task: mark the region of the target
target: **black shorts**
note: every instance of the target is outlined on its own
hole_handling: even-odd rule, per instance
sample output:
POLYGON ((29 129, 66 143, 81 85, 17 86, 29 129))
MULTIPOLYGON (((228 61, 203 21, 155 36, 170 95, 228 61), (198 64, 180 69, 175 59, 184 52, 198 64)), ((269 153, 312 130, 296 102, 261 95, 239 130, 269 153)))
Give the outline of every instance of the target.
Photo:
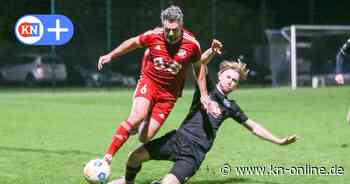
POLYGON ((169 160, 175 162, 170 172, 178 178, 181 183, 185 183, 188 179, 194 175, 199 168, 206 154, 204 153, 184 135, 174 130, 170 132, 159 138, 153 140, 149 142, 144 145, 145 148, 148 152, 152 160, 169 160))

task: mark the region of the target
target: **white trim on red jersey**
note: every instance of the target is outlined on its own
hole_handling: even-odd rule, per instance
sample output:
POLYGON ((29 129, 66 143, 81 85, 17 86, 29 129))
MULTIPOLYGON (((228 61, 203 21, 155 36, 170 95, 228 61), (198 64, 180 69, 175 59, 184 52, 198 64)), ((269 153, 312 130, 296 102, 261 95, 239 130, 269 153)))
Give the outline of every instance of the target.
POLYGON ((191 35, 185 32, 183 32, 183 38, 184 38, 190 41, 191 42, 192 42, 196 45, 198 45, 196 46, 200 49, 199 50, 201 49, 200 46, 199 42, 195 39, 196 38, 191 35))

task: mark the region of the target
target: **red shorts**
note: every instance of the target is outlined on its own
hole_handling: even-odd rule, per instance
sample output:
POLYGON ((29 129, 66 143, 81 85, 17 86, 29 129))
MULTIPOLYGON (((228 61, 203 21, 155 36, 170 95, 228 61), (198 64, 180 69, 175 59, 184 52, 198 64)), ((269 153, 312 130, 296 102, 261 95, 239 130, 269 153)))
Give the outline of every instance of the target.
POLYGON ((163 88, 158 86, 148 79, 142 77, 138 82, 135 93, 134 94, 134 98, 139 97, 143 97, 147 99, 151 102, 150 113, 150 117, 158 122, 160 126, 162 125, 170 113, 174 106, 176 102, 176 97, 167 91, 163 88))

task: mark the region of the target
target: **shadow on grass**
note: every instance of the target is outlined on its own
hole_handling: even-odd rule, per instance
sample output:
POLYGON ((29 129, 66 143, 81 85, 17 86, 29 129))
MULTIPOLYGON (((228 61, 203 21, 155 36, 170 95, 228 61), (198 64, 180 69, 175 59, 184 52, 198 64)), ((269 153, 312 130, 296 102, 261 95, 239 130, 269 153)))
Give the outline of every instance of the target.
POLYGON ((1 150, 5 151, 20 152, 29 152, 38 153, 53 154, 66 155, 70 154, 77 155, 84 155, 95 156, 99 156, 99 154, 95 153, 88 152, 84 151, 76 150, 54 150, 40 149, 24 148, 8 147, 0 146, 0 152, 1 150))
MULTIPOLYGON (((240 183, 257 184, 282 184, 284 183, 280 183, 265 181, 261 181, 248 178, 227 178, 223 180, 207 180, 191 181, 191 180, 186 183, 191 184, 236 184, 240 183)), ((145 180, 147 181, 138 182, 141 184, 149 184, 154 180, 145 180)))

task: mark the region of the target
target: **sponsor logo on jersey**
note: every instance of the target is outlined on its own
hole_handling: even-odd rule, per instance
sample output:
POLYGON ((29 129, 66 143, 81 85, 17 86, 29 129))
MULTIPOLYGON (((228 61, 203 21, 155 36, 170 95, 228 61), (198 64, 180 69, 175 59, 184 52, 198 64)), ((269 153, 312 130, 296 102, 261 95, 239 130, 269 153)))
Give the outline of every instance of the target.
POLYGON ((179 49, 179 52, 176 54, 180 57, 185 57, 187 53, 187 51, 183 49, 179 49))

